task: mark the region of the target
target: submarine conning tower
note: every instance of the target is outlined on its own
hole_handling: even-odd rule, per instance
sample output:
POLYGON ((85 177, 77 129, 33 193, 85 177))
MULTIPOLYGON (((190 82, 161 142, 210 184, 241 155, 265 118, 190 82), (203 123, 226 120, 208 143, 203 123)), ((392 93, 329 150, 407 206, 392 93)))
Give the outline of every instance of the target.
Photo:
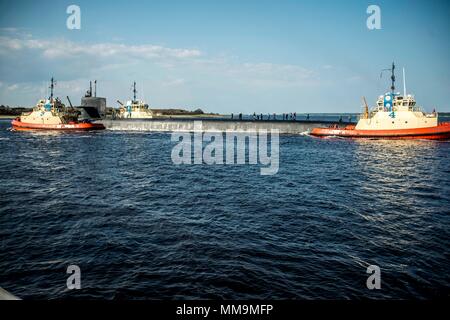
POLYGON ((90 86, 84 97, 81 98, 81 107, 88 108, 95 108, 100 116, 101 118, 105 117, 106 113, 106 98, 101 97, 97 97, 97 80, 95 80, 94 83, 94 91, 93 93, 92 86, 92 81, 90 81, 90 86))

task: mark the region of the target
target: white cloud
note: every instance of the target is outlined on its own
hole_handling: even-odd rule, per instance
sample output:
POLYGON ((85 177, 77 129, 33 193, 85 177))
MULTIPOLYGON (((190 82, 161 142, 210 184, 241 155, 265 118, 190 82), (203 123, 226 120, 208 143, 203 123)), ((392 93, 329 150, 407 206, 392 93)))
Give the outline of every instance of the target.
POLYGON ((19 50, 28 49, 41 51, 42 55, 46 58, 54 59, 61 58, 75 58, 81 55, 100 57, 122 57, 146 59, 163 58, 176 58, 180 59, 200 57, 202 54, 200 50, 183 48, 170 48, 157 45, 143 44, 145 45, 129 45, 114 43, 100 43, 94 44, 80 43, 64 40, 51 40, 27 38, 14 38, 6 36, 0 36, 0 48, 3 51, 10 51, 9 53, 19 50))
MULTIPOLYGON (((42 59, 54 62, 56 60, 71 61, 76 65, 71 69, 88 68, 92 70, 125 70, 133 64, 139 66, 139 63, 149 61, 162 68, 167 72, 176 72, 181 68, 190 68, 196 72, 218 76, 232 78, 236 82, 250 86, 302 86, 314 84, 318 76, 311 70, 296 65, 265 63, 241 63, 234 57, 219 56, 214 58, 206 57, 200 50, 184 48, 171 48, 152 44, 128 45, 121 43, 98 43, 94 44, 78 43, 62 39, 36 39, 32 37, 22 37, 0 36, 0 54, 12 56, 15 52, 29 50, 40 55, 42 59)), ((184 77, 174 76, 178 80, 165 85, 180 85, 185 83, 184 77)))
POLYGON ((0 94, 0 100, 12 104, 32 104, 48 91, 45 81, 53 75, 58 81, 57 90, 58 96, 71 95, 74 104, 85 93, 90 79, 97 79, 101 85, 100 94, 106 96, 112 106, 116 100, 130 95, 129 85, 135 79, 151 100, 160 105, 205 105, 207 109, 218 108, 238 108, 243 105, 259 104, 272 105, 281 101, 288 101, 288 96, 298 96, 300 89, 308 90, 319 83, 319 75, 314 71, 298 65, 263 62, 252 63, 240 61, 239 57, 223 55, 211 56, 197 49, 183 48, 172 48, 151 44, 129 45, 122 43, 100 43, 90 44, 71 41, 64 39, 41 39, 11 35, 5 36, 0 35, 0 79, 4 84, 0 94), (19 84, 21 95, 11 90, 5 90, 9 86, 13 88, 15 84, 19 84))
POLYGON ((6 90, 7 89, 9 91, 14 91, 18 89, 19 87, 19 85, 18 84, 15 84, 7 86, 6 90))
POLYGON ((183 79, 179 78, 177 79, 173 79, 165 81, 163 83, 164 86, 179 86, 184 84, 187 82, 183 79))
POLYGON ((231 84, 232 83, 248 88, 253 87, 257 88, 266 87, 266 88, 273 87, 309 87, 318 83, 319 77, 317 72, 300 66, 289 64, 278 64, 265 62, 257 63, 253 63, 241 62, 237 59, 222 57, 219 58, 197 59, 191 62, 192 68, 198 76, 205 76, 210 75, 217 79, 222 79, 231 84))
POLYGON ((316 79, 316 74, 312 71, 299 66, 286 64, 260 63, 245 63, 236 68, 230 69, 230 74, 235 76, 239 79, 251 84, 258 85, 287 86, 302 86, 312 84, 316 79))

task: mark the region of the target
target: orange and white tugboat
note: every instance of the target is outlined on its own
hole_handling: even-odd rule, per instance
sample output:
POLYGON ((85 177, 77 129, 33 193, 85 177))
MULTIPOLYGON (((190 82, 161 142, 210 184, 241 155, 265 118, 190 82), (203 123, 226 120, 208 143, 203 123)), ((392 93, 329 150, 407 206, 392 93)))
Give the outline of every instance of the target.
POLYGON ((125 119, 146 119, 153 118, 153 112, 145 102, 136 98, 137 91, 136 88, 136 81, 133 84, 133 100, 128 100, 124 106, 119 100, 117 101, 120 105, 118 114, 118 118, 125 119))
POLYGON ((377 105, 370 112, 366 102, 365 105, 365 110, 356 125, 348 125, 345 127, 339 127, 339 125, 334 125, 328 128, 314 128, 310 133, 311 135, 321 137, 331 136, 353 138, 390 139, 421 139, 444 140, 450 139, 450 122, 439 123, 437 112, 429 114, 424 113, 420 107, 416 106, 416 102, 413 96, 406 94, 405 78, 403 78, 404 86, 404 94, 395 93, 395 65, 393 62, 391 70, 392 73, 391 78, 392 82, 391 91, 378 98, 377 105))
POLYGON ((105 129, 104 124, 94 123, 87 121, 79 121, 78 118, 81 113, 72 107, 68 108, 57 98, 53 98, 54 80, 52 77, 50 86, 51 92, 49 99, 43 100, 45 99, 40 100, 30 113, 24 113, 12 121, 13 129, 18 130, 70 130, 74 131, 99 130, 105 129))

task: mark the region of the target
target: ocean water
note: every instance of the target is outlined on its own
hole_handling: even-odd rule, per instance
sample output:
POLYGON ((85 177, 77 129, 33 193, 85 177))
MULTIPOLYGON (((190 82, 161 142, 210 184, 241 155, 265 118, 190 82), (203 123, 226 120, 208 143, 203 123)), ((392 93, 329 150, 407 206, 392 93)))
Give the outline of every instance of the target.
POLYGON ((54 133, 9 131, 9 121, 0 121, 0 286, 24 299, 265 299, 393 299, 450 297, 450 143, 427 141, 395 141, 320 139, 302 135, 280 135, 280 167, 277 175, 261 177, 259 165, 173 165, 171 158, 172 143, 169 134, 133 132, 54 133), (75 264, 81 268, 81 290, 66 289, 67 267, 75 264), (373 264, 381 267, 381 290, 368 290, 366 267, 373 264))

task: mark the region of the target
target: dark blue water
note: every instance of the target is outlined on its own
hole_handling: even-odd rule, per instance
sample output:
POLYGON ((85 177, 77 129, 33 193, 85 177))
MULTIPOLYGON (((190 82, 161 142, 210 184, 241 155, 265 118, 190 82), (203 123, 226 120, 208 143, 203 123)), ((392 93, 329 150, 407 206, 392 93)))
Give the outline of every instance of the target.
POLYGON ((174 145, 169 134, 120 132, 66 133, 33 133, 8 131, 9 122, 0 120, 0 286, 23 298, 66 299, 70 298, 135 299, 223 298, 228 299, 255 298, 293 299, 368 298, 419 298, 448 297, 450 292, 450 143, 426 141, 391 141, 320 139, 304 136, 280 136, 280 170, 275 176, 260 176, 260 166, 173 165, 170 154, 174 145), (66 267, 76 263, 81 269, 82 290, 72 291, 66 290, 66 267), (381 290, 371 291, 366 288, 366 269, 371 263, 381 267, 381 290))

